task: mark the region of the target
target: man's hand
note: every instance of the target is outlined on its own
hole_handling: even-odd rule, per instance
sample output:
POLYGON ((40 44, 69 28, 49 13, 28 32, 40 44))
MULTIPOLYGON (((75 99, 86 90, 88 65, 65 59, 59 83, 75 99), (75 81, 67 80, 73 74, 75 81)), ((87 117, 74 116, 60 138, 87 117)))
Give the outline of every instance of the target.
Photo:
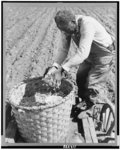
POLYGON ((46 78, 47 78, 56 72, 57 68, 53 66, 52 67, 48 67, 45 71, 44 75, 42 75, 46 78))
POLYGON ((61 69, 57 69, 53 75, 52 78, 53 76, 53 85, 57 87, 58 89, 61 84, 62 76, 62 71, 61 73, 62 70, 61 69))
POLYGON ((62 69, 61 68, 57 69, 57 68, 53 66, 54 67, 50 67, 46 69, 44 76, 44 80, 50 84, 51 86, 55 86, 55 87, 59 88, 60 84, 61 86, 62 73, 62 69))

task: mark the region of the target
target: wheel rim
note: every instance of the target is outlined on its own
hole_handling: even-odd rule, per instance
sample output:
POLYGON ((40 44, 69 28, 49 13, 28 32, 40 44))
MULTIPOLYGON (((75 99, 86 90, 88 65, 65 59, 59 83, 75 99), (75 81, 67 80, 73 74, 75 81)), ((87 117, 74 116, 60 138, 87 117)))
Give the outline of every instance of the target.
POLYGON ((101 130, 102 132, 106 132, 107 135, 110 135, 114 127, 115 123, 115 118, 114 113, 110 105, 108 104, 104 104, 100 113, 100 118, 101 126, 101 130))

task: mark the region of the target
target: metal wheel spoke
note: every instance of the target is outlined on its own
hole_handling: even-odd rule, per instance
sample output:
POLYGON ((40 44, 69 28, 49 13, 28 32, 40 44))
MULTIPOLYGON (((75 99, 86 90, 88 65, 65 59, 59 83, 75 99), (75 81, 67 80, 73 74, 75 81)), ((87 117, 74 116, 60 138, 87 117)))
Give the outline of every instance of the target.
POLYGON ((107 123, 109 122, 109 118, 110 110, 108 107, 106 110, 106 116, 105 120, 106 118, 105 123, 105 129, 107 132, 107 123))
POLYGON ((112 114, 113 113, 109 112, 108 118, 106 126, 106 130, 108 131, 110 125, 111 117, 112 114))
POLYGON ((103 117, 102 124, 102 131, 106 130, 105 129, 105 113, 103 113, 103 117))

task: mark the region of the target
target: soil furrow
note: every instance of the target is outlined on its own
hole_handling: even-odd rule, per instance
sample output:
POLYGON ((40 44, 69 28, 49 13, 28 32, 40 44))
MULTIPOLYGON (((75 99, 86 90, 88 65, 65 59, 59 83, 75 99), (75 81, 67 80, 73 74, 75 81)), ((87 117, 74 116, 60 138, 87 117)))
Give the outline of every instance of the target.
POLYGON ((55 23, 53 19, 52 22, 48 28, 48 30, 45 37, 44 36, 43 42, 39 45, 39 49, 37 55, 35 55, 33 60, 34 60, 32 64, 31 65, 32 70, 31 68, 30 71, 31 73, 29 73, 29 75, 31 74, 32 77, 35 76, 42 76, 46 68, 51 65, 53 61, 52 59, 54 54, 55 43, 54 39, 55 41, 56 36, 59 36, 55 33, 57 33, 56 31, 57 29, 55 27, 55 23))
MULTIPOLYGON (((17 8, 21 10, 19 13, 19 15, 17 12, 17 14, 13 20, 14 20, 16 20, 12 22, 12 21, 11 17, 7 16, 9 17, 6 16, 6 26, 5 25, 6 30, 12 30, 10 29, 15 28, 13 27, 25 18, 31 14, 31 15, 35 13, 36 12, 38 8, 32 8, 27 11, 24 9, 22 9, 22 10, 19 8, 17 8), (9 18, 10 20, 11 18, 11 25, 10 23, 8 24, 7 22, 10 22, 9 18), (16 18, 17 19, 15 19, 15 18, 16 18)), ((6 13, 6 15, 7 15, 7 14, 6 13)))
MULTIPOLYGON (((6 69, 7 67, 7 74, 6 72, 7 76, 7 80, 9 80, 9 78, 11 78, 13 74, 12 71, 12 66, 15 67, 13 66, 16 65, 13 63, 15 61, 16 62, 18 62, 19 59, 25 56, 25 54, 23 54, 27 51, 25 50, 30 50, 28 49, 32 46, 31 45, 34 41, 36 37, 37 34, 39 37, 38 32, 39 29, 39 33, 40 31, 42 20, 43 19, 49 14, 49 10, 47 10, 47 11, 43 16, 42 18, 38 19, 38 20, 34 26, 32 26, 32 28, 27 31, 27 33, 24 38, 25 39, 20 40, 18 45, 16 46, 18 47, 13 47, 16 49, 13 49, 13 53, 11 54, 15 54, 11 57, 8 55, 9 56, 7 60, 6 69), (15 53, 16 52, 17 52, 18 51, 17 57, 15 53)), ((39 34, 41 35, 40 33, 39 34)))
POLYGON ((7 61, 9 64, 7 65, 12 65, 10 64, 14 65, 15 62, 21 57, 22 57, 24 52, 27 48, 28 47, 31 45, 32 41, 34 41, 36 35, 42 23, 42 19, 44 19, 44 17, 46 17, 49 11, 46 12, 46 13, 41 16, 41 19, 38 18, 31 27, 32 28, 29 28, 26 32, 26 33, 22 39, 17 42, 17 46, 16 44, 11 50, 11 54, 13 55, 8 54, 7 57, 7 61))
POLYGON ((18 14, 22 14, 21 15, 27 12, 24 10, 23 9, 22 13, 20 8, 17 9, 16 7, 4 6, 4 14, 6 22, 6 27, 5 25, 6 29, 8 26, 8 28, 13 26, 16 21, 16 19, 17 21, 20 15, 18 14))
POLYGON ((84 9, 82 12, 82 9, 77 7, 74 9, 76 14, 79 15, 85 15, 87 13, 84 9))
POLYGON ((38 9, 35 14, 32 14, 28 16, 24 19, 18 24, 15 25, 13 29, 12 27, 12 30, 6 31, 6 39, 10 39, 6 41, 6 52, 10 51, 15 44, 16 46, 18 41, 20 41, 18 40, 22 38, 27 31, 36 21, 45 11, 43 10, 39 12, 39 9, 38 9))
POLYGON ((34 51, 35 52, 37 48, 39 43, 41 42, 42 38, 44 35, 46 31, 47 26, 48 26, 50 21, 53 16, 52 16, 54 12, 54 10, 52 11, 48 10, 50 11, 46 18, 43 19, 45 19, 45 23, 42 24, 39 31, 38 32, 36 37, 31 46, 28 48, 27 49, 24 54, 22 58, 21 59, 16 61, 16 62, 13 66, 10 72, 10 74, 8 84, 10 80, 10 84, 11 86, 25 79, 26 77, 25 73, 27 72, 29 66, 31 61, 31 57, 35 56, 34 55, 34 51))
POLYGON ((53 56, 54 47, 53 42, 54 44, 55 34, 57 29, 56 29, 54 20, 52 18, 51 22, 46 30, 45 36, 43 37, 42 41, 39 45, 39 50, 38 48, 37 52, 32 59, 33 61, 31 62, 34 62, 30 65, 29 70, 28 77, 31 76, 38 76, 42 75, 45 69, 48 65, 48 64, 51 65, 48 63, 53 61, 51 60, 53 56), (38 68, 40 67, 41 69, 38 68))

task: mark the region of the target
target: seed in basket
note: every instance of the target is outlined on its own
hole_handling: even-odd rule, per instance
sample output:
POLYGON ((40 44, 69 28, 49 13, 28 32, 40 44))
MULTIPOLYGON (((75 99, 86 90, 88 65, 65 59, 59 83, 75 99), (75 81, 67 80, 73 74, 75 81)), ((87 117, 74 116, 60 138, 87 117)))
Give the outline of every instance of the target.
POLYGON ((46 95, 44 94, 36 93, 35 96, 35 101, 43 104, 47 102, 45 102, 46 95))
POLYGON ((49 95, 51 96, 47 96, 45 101, 47 101, 45 102, 50 104, 51 103, 55 103, 59 100, 62 100, 62 97, 53 95, 49 95))

